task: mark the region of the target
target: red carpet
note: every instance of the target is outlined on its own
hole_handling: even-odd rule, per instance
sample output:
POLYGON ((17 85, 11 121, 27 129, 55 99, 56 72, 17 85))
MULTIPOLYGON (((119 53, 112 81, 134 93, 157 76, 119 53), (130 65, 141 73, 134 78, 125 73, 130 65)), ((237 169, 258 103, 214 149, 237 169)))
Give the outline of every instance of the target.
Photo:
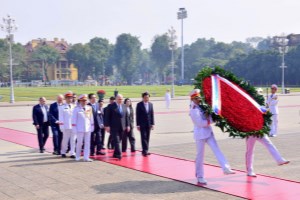
POLYGON ((32 119, 13 119, 9 120, 0 120, 0 123, 4 123, 15 122, 23 122, 32 121, 32 119))
MULTIPOLYGON (((271 177, 263 175, 260 175, 256 178, 247 177, 244 171, 237 171, 237 174, 224 176, 219 166, 205 165, 205 173, 209 184, 204 186, 200 185, 199 186, 218 191, 224 193, 249 199, 269 200, 273 199, 288 200, 299 199, 300 195, 300 183, 298 182, 271 177)), ((134 153, 127 152, 123 155, 123 159, 120 161, 111 158, 111 151, 105 156, 95 156, 94 159, 135 170, 163 177, 195 185, 197 185, 194 175, 194 162, 192 161, 175 158, 161 155, 153 154, 146 158, 142 157, 140 152, 134 153)), ((20 131, 0 127, 0 139, 33 148, 38 148, 36 135, 20 131)), ((52 141, 48 140, 46 148, 50 152, 52 152, 52 141)), ((281 170, 285 170, 283 166, 281 170)))

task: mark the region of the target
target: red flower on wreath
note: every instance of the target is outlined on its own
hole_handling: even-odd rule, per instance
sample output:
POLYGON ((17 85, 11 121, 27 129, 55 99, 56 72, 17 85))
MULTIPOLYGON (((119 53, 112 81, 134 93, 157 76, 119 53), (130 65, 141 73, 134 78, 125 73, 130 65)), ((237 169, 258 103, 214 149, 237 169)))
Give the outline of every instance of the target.
MULTIPOLYGON (((247 132, 258 131, 262 129, 264 124, 264 120, 263 115, 252 103, 243 96, 237 92, 232 88, 226 84, 221 81, 221 93, 222 113, 222 117, 226 118, 229 124, 233 127, 239 131, 243 132, 247 132)), ((203 80, 202 84, 203 92, 205 97, 205 101, 212 107, 212 88, 211 77, 208 77, 203 80)), ((240 89, 244 91, 241 87, 240 89)))
POLYGON ((103 90, 99 90, 98 89, 97 94, 102 94, 103 95, 107 93, 103 90))

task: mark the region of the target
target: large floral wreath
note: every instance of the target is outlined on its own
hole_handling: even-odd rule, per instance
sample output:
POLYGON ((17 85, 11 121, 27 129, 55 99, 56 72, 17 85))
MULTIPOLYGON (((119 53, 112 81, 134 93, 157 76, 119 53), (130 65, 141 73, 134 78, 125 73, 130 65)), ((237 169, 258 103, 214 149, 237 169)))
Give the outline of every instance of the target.
POLYGON ((201 106, 204 112, 209 112, 212 116, 218 127, 224 132, 228 132, 230 137, 239 137, 243 138, 251 136, 262 137, 266 134, 269 134, 272 114, 268 111, 261 111, 255 107, 251 101, 258 106, 265 106, 265 101, 263 96, 257 93, 256 89, 247 82, 237 77, 232 73, 225 70, 219 67, 209 68, 211 67, 204 67, 198 74, 196 78, 195 88, 200 89, 202 98, 201 106), (212 78, 217 77, 232 85, 234 87, 231 87, 227 84, 222 83, 218 86, 220 91, 220 96, 222 107, 222 112, 216 113, 212 106, 212 90, 212 78), (232 88, 239 88, 237 89, 247 94, 248 99, 244 96, 237 92, 232 88))

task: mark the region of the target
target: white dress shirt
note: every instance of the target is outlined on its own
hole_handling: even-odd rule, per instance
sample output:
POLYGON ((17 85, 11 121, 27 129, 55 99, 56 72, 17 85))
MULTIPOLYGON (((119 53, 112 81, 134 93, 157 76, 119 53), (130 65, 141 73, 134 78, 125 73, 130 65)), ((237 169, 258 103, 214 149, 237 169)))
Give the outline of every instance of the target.
POLYGON ((41 107, 41 109, 43 113, 43 122, 47 122, 48 121, 48 117, 47 112, 45 105, 40 105, 41 107))
POLYGON ((144 101, 144 105, 147 113, 149 112, 149 103, 147 102, 146 104, 144 101))
POLYGON ((130 115, 130 108, 128 106, 127 109, 128 115, 130 115))

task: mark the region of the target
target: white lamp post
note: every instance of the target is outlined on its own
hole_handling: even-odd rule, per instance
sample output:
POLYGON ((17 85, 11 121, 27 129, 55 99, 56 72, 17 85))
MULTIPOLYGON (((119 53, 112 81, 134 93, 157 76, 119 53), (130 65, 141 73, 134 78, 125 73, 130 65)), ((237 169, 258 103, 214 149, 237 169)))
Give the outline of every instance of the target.
POLYGON ((285 88, 284 73, 284 69, 288 67, 285 65, 285 55, 288 51, 288 46, 286 45, 279 47, 279 51, 282 55, 282 63, 280 67, 281 69, 282 67, 282 93, 285 94, 285 88))
POLYGON ((287 66, 285 64, 285 55, 288 51, 288 41, 289 41, 287 37, 283 34, 284 35, 274 37, 276 45, 278 46, 279 51, 282 56, 282 60, 280 68, 282 68, 282 94, 285 94, 285 86, 284 75, 285 71, 284 73, 285 68, 287 68, 287 66))
POLYGON ((13 63, 12 54, 12 46, 13 34, 11 34, 17 30, 17 26, 15 24, 15 20, 8 15, 7 18, 3 18, 4 25, 1 25, 1 30, 7 33, 7 39, 9 46, 9 57, 10 75, 10 103, 14 103, 15 102, 14 95, 13 78, 13 71, 12 67, 13 63))
POLYGON ((172 26, 171 29, 168 30, 169 40, 170 38, 169 45, 169 46, 171 50, 172 54, 172 59, 171 57, 172 61, 171 60, 172 68, 172 86, 171 97, 173 98, 175 97, 175 93, 174 80, 175 80, 174 69, 175 65, 174 60, 174 52, 177 46, 177 43, 174 41, 177 39, 176 32, 172 26))
POLYGON ((179 11, 177 13, 177 19, 181 20, 181 78, 183 82, 184 80, 184 52, 183 35, 183 19, 187 18, 187 10, 184 8, 179 8, 179 11))

